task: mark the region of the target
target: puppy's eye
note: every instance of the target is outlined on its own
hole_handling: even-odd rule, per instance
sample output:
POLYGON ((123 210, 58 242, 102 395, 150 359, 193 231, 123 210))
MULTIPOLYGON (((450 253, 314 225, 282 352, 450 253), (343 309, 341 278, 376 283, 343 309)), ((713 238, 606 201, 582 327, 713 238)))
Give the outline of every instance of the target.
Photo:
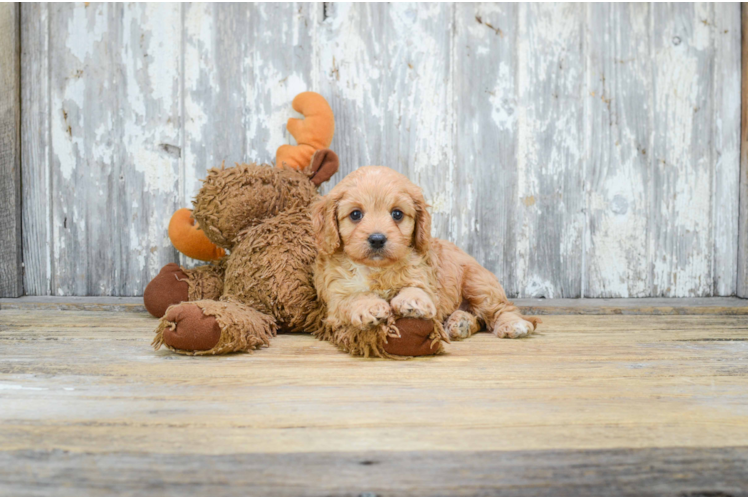
POLYGON ((398 221, 402 220, 404 215, 402 211, 397 209, 396 209, 391 212, 391 214, 392 218, 396 221, 398 221))
POLYGON ((362 219, 363 217, 363 213, 359 210, 353 210, 355 211, 351 212, 349 216, 352 221, 358 221, 362 219))

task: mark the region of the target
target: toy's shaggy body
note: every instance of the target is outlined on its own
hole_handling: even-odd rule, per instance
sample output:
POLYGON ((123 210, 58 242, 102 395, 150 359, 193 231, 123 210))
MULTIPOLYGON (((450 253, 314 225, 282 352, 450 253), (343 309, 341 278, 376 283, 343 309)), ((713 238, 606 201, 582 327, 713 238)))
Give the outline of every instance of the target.
POLYGON ((431 222, 421 190, 402 175, 385 167, 362 167, 348 176, 313 207, 313 218, 320 252, 315 265, 315 282, 319 296, 326 303, 325 334, 329 338, 350 339, 350 350, 379 352, 386 349, 387 336, 380 333, 389 330, 393 316, 434 319, 437 335, 443 324, 451 339, 462 339, 476 332, 484 325, 499 337, 515 338, 530 335, 537 324, 537 319, 523 316, 507 298, 496 277, 452 243, 430 237, 431 222), (373 248, 372 234, 387 241, 380 247, 373 248))
MULTIPOLYGON (((313 285, 312 268, 317 254, 309 206, 318 196, 315 185, 309 180, 309 174, 286 168, 276 168, 251 164, 227 169, 212 169, 196 199, 194 216, 209 239, 220 246, 230 250, 230 254, 217 263, 182 271, 189 286, 188 301, 170 307, 162 319, 154 342, 157 347, 164 343, 176 351, 189 354, 215 354, 250 350, 267 344, 278 328, 290 332, 312 332, 320 329, 323 310, 313 285), (214 318, 220 330, 219 342, 209 349, 179 349, 180 342, 177 338, 180 317, 190 320, 192 316, 180 313, 180 309, 199 307, 204 315, 214 318), (165 336, 172 336, 172 341, 165 341, 165 336)), ((194 337, 194 328, 183 324, 182 329, 194 337)))

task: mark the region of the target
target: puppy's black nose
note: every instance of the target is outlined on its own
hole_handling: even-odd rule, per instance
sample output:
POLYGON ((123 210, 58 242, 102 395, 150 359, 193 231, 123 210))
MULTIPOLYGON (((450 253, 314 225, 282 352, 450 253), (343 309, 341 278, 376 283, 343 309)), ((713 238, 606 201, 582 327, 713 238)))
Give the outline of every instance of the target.
POLYGON ((368 236, 368 241, 372 249, 379 249, 383 248, 387 240, 386 236, 381 233, 375 233, 368 236))

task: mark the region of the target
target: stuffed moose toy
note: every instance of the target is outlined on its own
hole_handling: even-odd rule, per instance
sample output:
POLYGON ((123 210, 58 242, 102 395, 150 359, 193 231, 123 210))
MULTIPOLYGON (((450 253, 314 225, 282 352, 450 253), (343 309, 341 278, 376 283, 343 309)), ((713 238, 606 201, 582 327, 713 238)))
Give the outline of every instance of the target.
POLYGON ((153 345, 157 350, 162 344, 180 354, 203 355, 246 352, 266 346, 277 332, 310 332, 354 355, 396 358, 434 354, 442 352, 443 330, 431 320, 400 318, 377 330, 352 332, 332 332, 323 324, 324 308, 314 287, 313 267, 317 254, 312 226, 310 205, 318 198, 317 188, 338 170, 338 156, 329 148, 334 132, 334 116, 324 97, 312 92, 304 92, 293 99, 293 108, 305 116, 303 120, 290 118, 286 127, 299 144, 280 146, 276 156, 276 165, 238 164, 232 168, 212 168, 193 202, 193 210, 181 209, 174 214, 169 226, 169 235, 175 247, 189 257, 212 262, 192 269, 185 269, 176 264, 167 264, 148 285, 144 293, 145 308, 154 316, 160 318, 153 345))

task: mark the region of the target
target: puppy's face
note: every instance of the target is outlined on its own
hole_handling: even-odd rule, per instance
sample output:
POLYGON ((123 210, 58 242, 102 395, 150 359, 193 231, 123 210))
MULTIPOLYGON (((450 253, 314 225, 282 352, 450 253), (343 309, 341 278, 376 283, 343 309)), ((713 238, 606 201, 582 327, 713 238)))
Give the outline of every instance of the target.
POLYGON ((405 256, 413 248, 422 252, 427 249, 431 222, 421 190, 402 175, 386 167, 363 167, 350 174, 313 207, 313 221, 321 253, 332 254, 341 248, 355 262, 374 267, 382 267, 392 264, 405 256))

